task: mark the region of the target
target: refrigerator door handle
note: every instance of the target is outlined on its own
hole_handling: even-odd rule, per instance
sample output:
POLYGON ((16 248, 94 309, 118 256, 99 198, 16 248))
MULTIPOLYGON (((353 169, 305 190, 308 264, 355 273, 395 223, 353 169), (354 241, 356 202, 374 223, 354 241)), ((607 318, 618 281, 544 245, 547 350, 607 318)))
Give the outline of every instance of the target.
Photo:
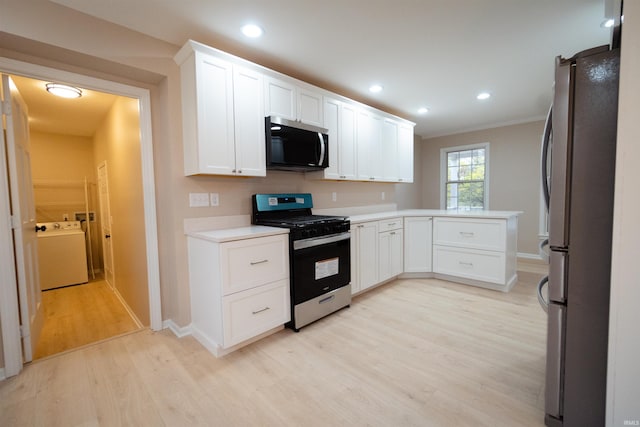
POLYGON ((537 295, 539 303, 542 308, 545 312, 549 312, 548 311, 549 302, 543 297, 542 291, 544 287, 548 282, 549 278, 549 276, 544 276, 539 282, 537 286, 537 295))
POLYGON ((545 204, 548 213, 549 207, 550 192, 549 185, 549 177, 548 164, 552 138, 552 128, 553 104, 549 109, 546 120, 544 130, 542 141, 541 158, 541 172, 542 186, 545 204))

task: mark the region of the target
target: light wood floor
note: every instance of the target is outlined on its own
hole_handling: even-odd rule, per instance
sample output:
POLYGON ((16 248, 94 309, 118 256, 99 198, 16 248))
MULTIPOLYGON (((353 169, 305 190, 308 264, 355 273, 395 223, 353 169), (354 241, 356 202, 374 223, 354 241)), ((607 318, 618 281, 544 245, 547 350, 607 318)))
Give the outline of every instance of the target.
POLYGON ((105 280, 97 280, 85 284, 49 290, 42 293, 42 301, 44 309, 44 325, 34 353, 34 359, 42 358, 139 329, 139 327, 129 314, 105 280))
POLYGON ((75 426, 469 426, 543 426, 543 392, 546 316, 538 305, 534 290, 541 273, 520 271, 518 284, 508 294, 436 280, 397 280, 354 299, 352 306, 296 332, 284 330, 218 360, 190 337, 178 338, 168 331, 156 332, 145 330, 27 365, 22 374, 0 383, 0 426, 46 425, 75 426))

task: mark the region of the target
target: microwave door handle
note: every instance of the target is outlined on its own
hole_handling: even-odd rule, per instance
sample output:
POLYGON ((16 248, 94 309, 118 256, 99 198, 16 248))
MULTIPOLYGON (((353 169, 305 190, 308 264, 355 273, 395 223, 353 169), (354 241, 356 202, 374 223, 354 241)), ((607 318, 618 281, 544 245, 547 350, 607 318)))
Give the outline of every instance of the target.
POLYGON ((320 148, 321 146, 320 157, 318 162, 318 166, 321 166, 324 162, 326 148, 325 150, 325 142, 322 133, 318 132, 318 136, 320 141, 320 148))
POLYGON ((550 197, 549 186, 548 165, 548 161, 550 146, 552 135, 552 114, 553 106, 551 106, 546 119, 542 142, 541 159, 541 170, 542 186, 545 204, 548 212, 549 206, 549 201, 550 197))

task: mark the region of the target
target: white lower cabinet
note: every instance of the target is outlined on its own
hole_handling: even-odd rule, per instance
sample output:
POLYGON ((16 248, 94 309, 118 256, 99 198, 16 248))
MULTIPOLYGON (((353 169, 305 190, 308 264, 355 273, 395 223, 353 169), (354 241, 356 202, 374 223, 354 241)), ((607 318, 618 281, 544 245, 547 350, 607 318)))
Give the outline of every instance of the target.
POLYGON ((288 234, 281 234, 270 236, 240 239, 232 241, 217 242, 188 235, 189 276, 191 299, 191 329, 195 338, 216 356, 223 355, 235 346, 285 324, 290 318, 289 267, 288 234))
POLYGON ((357 224, 352 224, 351 229, 351 275, 352 295, 366 289, 378 283, 378 221, 371 221, 357 224))
POLYGON ((379 221, 379 249, 378 272, 378 281, 383 282, 401 274, 403 270, 403 219, 399 217, 387 220, 379 221))
POLYGON ((505 291, 510 289, 517 279, 516 267, 517 223, 517 216, 506 219, 463 218, 438 217, 434 219, 433 230, 433 269, 434 273, 459 279, 467 283, 505 291))
POLYGON ((432 217, 404 217, 404 273, 430 273, 432 270, 432 225, 433 221, 432 217))

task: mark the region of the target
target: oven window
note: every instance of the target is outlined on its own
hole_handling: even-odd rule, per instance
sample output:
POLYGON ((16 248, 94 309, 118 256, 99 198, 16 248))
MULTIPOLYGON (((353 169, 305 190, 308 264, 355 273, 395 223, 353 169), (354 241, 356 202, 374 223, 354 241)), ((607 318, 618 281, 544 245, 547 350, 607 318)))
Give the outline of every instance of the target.
POLYGON ((292 298, 295 305, 306 301, 333 290, 349 284, 350 280, 350 239, 308 248, 294 250, 292 258, 292 298))

